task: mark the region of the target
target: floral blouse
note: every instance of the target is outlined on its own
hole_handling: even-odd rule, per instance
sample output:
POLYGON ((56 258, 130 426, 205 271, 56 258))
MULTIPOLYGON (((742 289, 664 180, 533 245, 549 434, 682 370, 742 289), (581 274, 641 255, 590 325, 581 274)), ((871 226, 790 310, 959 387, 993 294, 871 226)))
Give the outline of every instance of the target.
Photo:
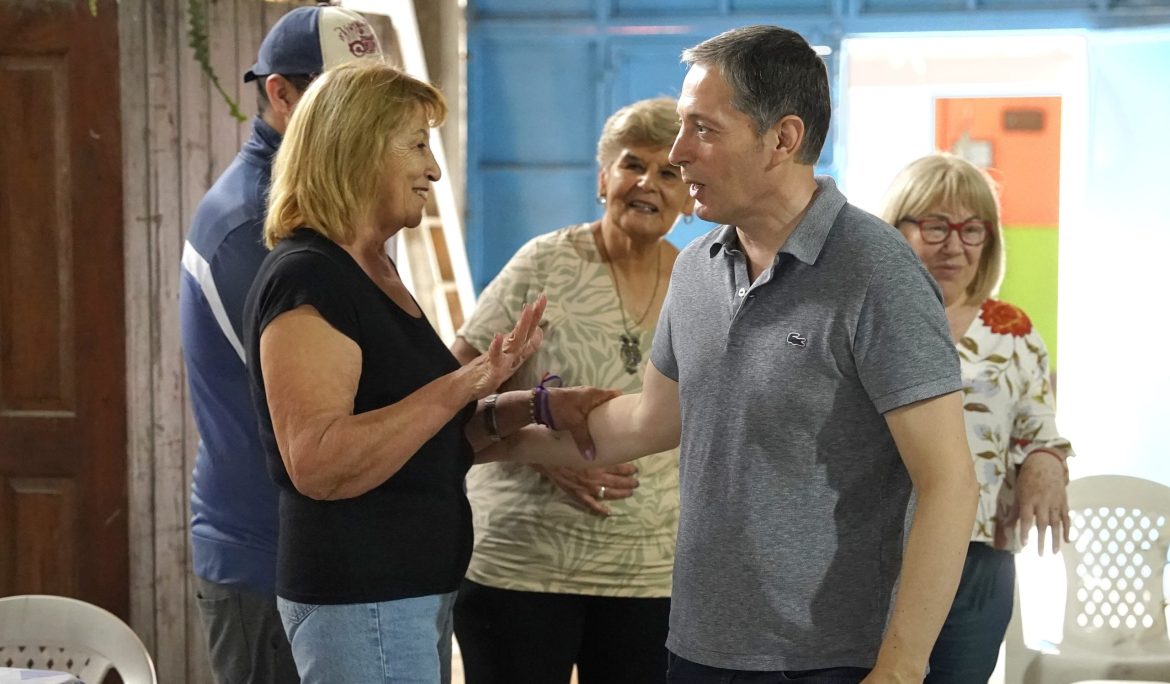
POLYGON ((1058 434, 1055 422, 1055 404, 1049 381, 1047 348, 1023 310, 1005 302, 989 299, 982 304, 980 312, 957 344, 961 364, 964 412, 968 440, 980 488, 979 504, 971 540, 984 542, 997 548, 1018 551, 1018 537, 1000 526, 1015 506, 1015 485, 1018 469, 1032 450, 1044 448, 1068 456, 1072 455, 1071 444, 1058 434))

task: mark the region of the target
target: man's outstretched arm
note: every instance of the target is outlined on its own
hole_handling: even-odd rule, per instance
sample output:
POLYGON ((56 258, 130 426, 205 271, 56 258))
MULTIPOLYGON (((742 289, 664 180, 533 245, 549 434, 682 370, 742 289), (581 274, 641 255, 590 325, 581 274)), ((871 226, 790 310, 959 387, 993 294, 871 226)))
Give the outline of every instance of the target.
POLYGON ((681 423, 677 383, 660 372, 649 362, 644 376, 642 392, 618 397, 593 409, 588 418, 588 427, 594 446, 592 459, 581 453, 568 432, 554 432, 540 426, 528 426, 503 441, 477 453, 475 462, 508 461, 585 468, 621 463, 676 447, 679 443, 681 423))

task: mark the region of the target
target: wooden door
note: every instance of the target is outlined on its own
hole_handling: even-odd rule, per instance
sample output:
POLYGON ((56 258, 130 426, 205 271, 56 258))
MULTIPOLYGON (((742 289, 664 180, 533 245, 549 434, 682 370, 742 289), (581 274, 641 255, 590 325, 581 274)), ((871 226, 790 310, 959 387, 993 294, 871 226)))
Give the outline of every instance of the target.
POLYGON ((72 596, 98 604, 125 618, 129 617, 122 189, 117 10, 114 0, 100 0, 93 15, 86 0, 67 5, 59 0, 0 3, 0 594, 46 593, 72 596))

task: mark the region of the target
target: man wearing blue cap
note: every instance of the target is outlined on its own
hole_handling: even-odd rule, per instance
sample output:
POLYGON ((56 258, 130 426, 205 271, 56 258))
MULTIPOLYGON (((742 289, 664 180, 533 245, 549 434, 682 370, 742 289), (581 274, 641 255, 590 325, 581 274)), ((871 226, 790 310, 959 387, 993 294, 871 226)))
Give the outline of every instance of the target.
POLYGON ((279 20, 263 40, 256 62, 243 79, 258 84, 258 116, 253 120, 251 138, 198 205, 184 246, 180 290, 180 324, 192 406, 200 438, 193 475, 191 533, 197 600, 208 640, 213 672, 220 684, 299 682, 298 676, 276 606, 274 583, 277 535, 277 491, 266 470, 264 452, 259 440, 241 342, 244 300, 266 252, 261 239, 272 162, 296 104, 312 79, 327 69, 361 57, 381 58, 381 49, 372 28, 359 14, 341 8, 321 5, 294 9, 279 20))

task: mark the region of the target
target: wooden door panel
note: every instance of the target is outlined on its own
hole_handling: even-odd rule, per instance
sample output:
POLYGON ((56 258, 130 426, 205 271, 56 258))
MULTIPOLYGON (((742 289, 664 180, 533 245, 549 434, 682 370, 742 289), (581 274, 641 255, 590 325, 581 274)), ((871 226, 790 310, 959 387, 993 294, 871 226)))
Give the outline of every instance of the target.
POLYGON ((51 6, 0 7, 0 164, 0 595, 26 593, 66 594, 97 603, 124 617, 128 615, 128 552, 121 161, 116 4, 111 0, 99 2, 96 17, 81 0, 71 9, 51 6))
POLYGON ((21 94, 3 108, 5 121, 0 127, 0 185, 4 198, 0 238, 6 266, 0 274, 0 415, 10 418, 54 415, 74 417, 75 383, 72 347, 72 280, 70 214, 66 193, 69 187, 70 165, 64 106, 68 98, 64 56, 35 57, 0 57, 0 92, 21 94))
POLYGON ((1 484, 0 505, 4 510, 0 515, 0 524, 4 524, 0 537, 11 540, 9 547, 14 552, 7 555, 8 562, 0 562, 0 586, 20 587, 18 593, 39 593, 77 595, 79 587, 76 538, 77 508, 76 484, 72 478, 7 478, 1 484))

